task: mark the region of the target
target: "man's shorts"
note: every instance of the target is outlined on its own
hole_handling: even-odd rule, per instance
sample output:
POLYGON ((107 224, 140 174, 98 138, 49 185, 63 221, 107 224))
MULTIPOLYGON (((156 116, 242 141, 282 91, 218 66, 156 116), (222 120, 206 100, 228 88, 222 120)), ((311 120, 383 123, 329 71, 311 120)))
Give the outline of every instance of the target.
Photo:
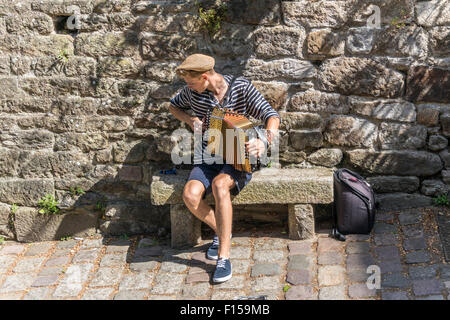
POLYGON ((192 170, 189 177, 187 181, 193 180, 197 180, 203 183, 206 190, 204 194, 203 199, 210 193, 212 192, 212 181, 218 174, 223 173, 229 174, 235 181, 235 186, 230 191, 231 195, 235 196, 239 194, 241 190, 245 187, 252 178, 252 174, 234 169, 230 164, 196 164, 192 170))

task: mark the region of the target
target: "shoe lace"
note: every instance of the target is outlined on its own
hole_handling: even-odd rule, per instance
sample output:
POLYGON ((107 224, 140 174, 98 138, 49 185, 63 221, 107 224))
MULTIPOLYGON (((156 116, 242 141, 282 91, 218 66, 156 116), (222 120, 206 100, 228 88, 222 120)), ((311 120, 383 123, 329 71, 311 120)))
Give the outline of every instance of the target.
POLYGON ((215 246, 219 246, 219 239, 216 235, 213 239, 213 241, 212 245, 215 246))
POLYGON ((226 260, 227 259, 219 259, 217 263, 217 268, 225 268, 226 260))

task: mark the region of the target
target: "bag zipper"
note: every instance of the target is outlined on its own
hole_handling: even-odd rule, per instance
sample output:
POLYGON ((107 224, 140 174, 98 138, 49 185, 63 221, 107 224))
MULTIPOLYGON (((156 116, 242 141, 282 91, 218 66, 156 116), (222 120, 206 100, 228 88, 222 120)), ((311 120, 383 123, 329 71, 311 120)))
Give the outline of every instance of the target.
POLYGON ((358 190, 354 188, 345 181, 347 179, 340 177, 342 176, 338 175, 339 179, 349 188, 354 191, 357 196, 365 203, 366 207, 369 211, 368 220, 368 225, 371 225, 370 220, 372 212, 373 211, 372 204, 369 198, 367 197, 358 190))

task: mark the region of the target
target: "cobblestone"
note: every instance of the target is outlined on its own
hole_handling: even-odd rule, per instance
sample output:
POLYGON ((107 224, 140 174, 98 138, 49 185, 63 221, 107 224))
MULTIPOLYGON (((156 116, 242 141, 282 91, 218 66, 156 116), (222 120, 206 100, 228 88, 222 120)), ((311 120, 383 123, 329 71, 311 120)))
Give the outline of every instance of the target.
POLYGON ((123 290, 125 291, 120 291, 114 296, 114 300, 144 300, 144 299, 147 294, 147 292, 146 291, 132 290, 123 290))
POLYGON ((418 238, 409 238, 405 239, 403 246, 406 251, 415 250, 419 250, 428 248, 427 247, 427 245, 425 239, 422 237, 418 238))
POLYGON ((368 253, 370 249, 370 243, 366 242, 351 242, 347 244, 346 250, 347 254, 366 253, 368 253))
POLYGON ((107 300, 111 299, 111 297, 112 293, 116 290, 113 288, 88 288, 84 293, 81 300, 107 300))
POLYGON ((306 270, 297 270, 293 271, 288 271, 286 281, 291 284, 295 285, 304 284, 310 284, 313 278, 313 272, 306 270))
POLYGON ((374 243, 376 246, 380 246, 395 245, 399 244, 399 236, 395 234, 391 234, 387 233, 389 234, 376 234, 374 237, 374 243))
POLYGON ((90 287, 94 287, 113 286, 119 283, 120 279, 117 275, 122 273, 123 270, 120 268, 111 268, 103 267, 98 270, 94 275, 94 277, 91 281, 89 285, 90 287))
POLYGON ((408 238, 412 238, 423 237, 424 235, 423 229, 421 226, 409 225, 405 225, 407 226, 402 226, 402 230, 405 237, 408 238))
POLYGON ((428 279, 432 279, 436 277, 437 275, 438 268, 435 264, 430 266, 413 266, 409 267, 409 275, 411 279, 417 280, 428 279))
POLYGON ((409 294, 405 291, 382 291, 382 300, 409 300, 408 295, 409 294))
POLYGON ((294 242, 288 243, 289 255, 310 255, 314 254, 313 247, 312 249, 313 242, 311 241, 306 241, 302 242, 294 242))
POLYGON ((22 253, 25 249, 25 245, 21 245, 19 244, 17 245, 7 245, 0 249, 0 255, 17 255, 22 253))
POLYGON ((343 283, 345 274, 345 268, 341 266, 320 266, 318 270, 318 281, 320 286, 325 286, 338 285, 342 283, 343 283))
POLYGON ((381 284, 382 288, 405 288, 410 286, 411 284, 410 280, 404 275, 401 273, 391 273, 393 274, 388 274, 382 275, 382 279, 381 284))
POLYGON ((128 239, 103 238, 95 237, 81 240, 53 241, 29 244, 8 243, 0 246, 0 299, 44 300, 48 299, 117 300, 168 300, 173 299, 200 300, 205 299, 220 300, 263 295, 270 299, 303 300, 329 300, 366 299, 399 300, 418 299, 447 300, 450 283, 450 267, 443 257, 441 238, 428 227, 429 219, 424 215, 411 215, 415 210, 388 214, 370 235, 347 235, 347 241, 343 242, 327 237, 327 233, 318 233, 314 238, 307 240, 290 240, 285 233, 265 233, 261 235, 257 232, 233 235, 231 254, 233 277, 224 283, 216 284, 211 281, 217 262, 206 259, 205 252, 211 239, 205 240, 193 248, 172 250, 165 241, 156 241, 152 238, 139 236, 128 239), (366 283, 371 274, 366 268, 372 265, 379 266, 381 274, 381 289, 368 289, 366 283))
POLYGON ((441 281, 437 280, 416 280, 414 281, 413 282, 413 291, 416 296, 420 296, 436 294, 440 294, 443 288, 443 285, 441 281))
POLYGON ((399 216, 399 220, 401 225, 403 225, 416 224, 420 222, 422 218, 422 214, 419 212, 408 212, 406 213, 401 213, 399 216))
POLYGON ((284 252, 280 250, 258 250, 253 253, 253 259, 258 262, 270 262, 282 260, 284 257, 284 252))
POLYGON ((269 276, 272 275, 276 275, 281 274, 281 268, 279 264, 261 263, 263 264, 256 264, 252 267, 251 276, 251 277, 255 277, 263 275, 269 276))
POLYGON ((413 251, 406 254, 405 259, 406 263, 410 264, 419 263, 429 262, 430 260, 430 256, 428 252, 426 251, 413 251))
POLYGON ((314 292, 313 288, 310 286, 292 286, 286 293, 286 300, 317 300, 318 296, 317 292, 314 292))
POLYGON ((287 267, 288 271, 293 270, 311 270, 313 267, 314 262, 314 258, 312 256, 306 255, 292 255, 294 256, 289 256, 289 260, 288 265, 287 267))
POLYGON ((39 288, 31 288, 25 295, 23 299, 24 300, 45 300, 49 295, 52 290, 53 289, 41 287, 39 288))
POLYGON ((146 289, 150 289, 154 277, 154 273, 145 273, 141 272, 143 273, 135 273, 137 274, 132 273, 124 275, 120 282, 119 289, 120 290, 146 289))
POLYGON ((18 262, 13 270, 15 273, 30 272, 37 271, 40 267, 45 259, 44 257, 33 257, 35 258, 31 258, 23 259, 18 262))
POLYGON ((43 255, 47 254, 51 247, 52 249, 53 245, 54 244, 48 243, 38 243, 30 246, 25 253, 25 256, 32 256, 43 255))
POLYGON ((318 256, 318 264, 320 265, 324 265, 343 264, 344 262, 344 255, 341 253, 330 252, 326 252, 321 254, 318 256))
POLYGON ((377 260, 380 261, 398 260, 400 259, 400 255, 399 250, 397 247, 393 246, 384 246, 376 248, 375 249, 374 251, 377 256, 377 260))
POLYGON ((345 300, 346 297, 345 292, 345 286, 341 285, 339 286, 334 286, 324 287, 320 289, 319 294, 319 300, 345 300))
POLYGON ((376 289, 368 289, 367 285, 365 283, 363 284, 354 284, 349 286, 349 296, 352 298, 363 298, 372 297, 376 296, 376 289))

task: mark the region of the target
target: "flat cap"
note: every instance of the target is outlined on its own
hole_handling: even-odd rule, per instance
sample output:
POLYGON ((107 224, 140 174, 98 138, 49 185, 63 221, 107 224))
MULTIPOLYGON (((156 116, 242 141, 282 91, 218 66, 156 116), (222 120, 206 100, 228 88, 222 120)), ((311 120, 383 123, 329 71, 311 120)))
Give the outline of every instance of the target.
POLYGON ((212 70, 215 64, 215 59, 212 57, 206 55, 200 54, 193 54, 189 56, 182 62, 182 64, 177 67, 176 70, 186 70, 199 71, 199 72, 206 71, 212 70))

